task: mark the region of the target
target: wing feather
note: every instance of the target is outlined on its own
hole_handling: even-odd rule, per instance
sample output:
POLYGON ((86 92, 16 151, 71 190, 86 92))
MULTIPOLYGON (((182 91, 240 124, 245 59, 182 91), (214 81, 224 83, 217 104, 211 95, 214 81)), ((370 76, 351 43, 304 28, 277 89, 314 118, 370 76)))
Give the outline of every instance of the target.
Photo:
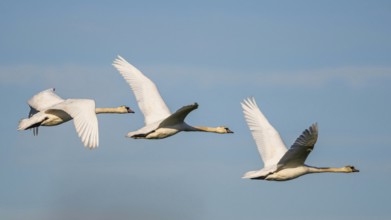
POLYGON ((318 128, 317 123, 314 123, 299 136, 294 143, 290 148, 284 155, 278 163, 279 167, 279 169, 284 168, 296 167, 304 164, 305 161, 308 156, 313 149, 318 137, 318 128))
POLYGON ((154 123, 154 122, 163 120, 171 114, 169 110, 161 96, 155 84, 140 71, 119 55, 118 58, 114 60, 113 65, 119 72, 126 81, 130 86, 136 98, 139 107, 144 116, 146 125, 154 123))
POLYGON ((99 144, 99 135, 98 122, 95 111, 95 103, 93 100, 85 99, 68 99, 63 102, 52 107, 51 109, 60 110, 65 112, 70 115, 73 119, 75 128, 78 135, 81 139, 83 143, 86 147, 93 148, 97 147, 99 144))
MULTIPOLYGON (((55 95, 55 91, 54 87, 49 89, 45 90, 38 93, 28 100, 28 103, 30 107, 29 118, 31 117, 40 111, 44 110, 52 106, 62 102, 64 100, 56 94, 55 95)), ((32 127, 33 133, 34 136, 38 135, 38 127, 34 127, 33 129, 32 127)))
MULTIPOLYGON (((29 106, 37 111, 41 111, 64 101, 65 100, 60 97, 54 92, 56 90, 53 88, 49 88, 51 89, 48 89, 38 93, 28 100, 28 102, 29 106)), ((30 114, 34 113, 34 111, 30 111, 30 114)))
POLYGON ((264 167, 275 166, 287 150, 279 134, 262 113, 258 107, 256 103, 254 98, 246 98, 241 104, 243 111, 244 116, 249 128, 256 143, 259 152, 264 163, 264 167))
POLYGON ((198 104, 196 103, 195 103, 191 105, 184 106, 171 115, 167 118, 162 121, 159 125, 159 127, 165 127, 182 123, 184 122, 184 120, 189 113, 194 110, 198 108, 198 104))

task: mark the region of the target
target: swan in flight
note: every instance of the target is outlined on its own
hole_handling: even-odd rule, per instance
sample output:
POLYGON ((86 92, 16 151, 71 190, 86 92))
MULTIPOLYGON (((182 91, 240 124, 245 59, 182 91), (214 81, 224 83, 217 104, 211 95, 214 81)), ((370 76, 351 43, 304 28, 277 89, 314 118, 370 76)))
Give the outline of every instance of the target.
POLYGON ((90 99, 67 99, 65 100, 56 95, 54 87, 43 91, 35 95, 27 101, 30 107, 29 117, 21 120, 19 123, 17 130, 22 130, 33 129, 33 135, 38 135, 38 126, 53 126, 58 125, 73 119, 76 130, 83 143, 86 147, 93 148, 97 147, 99 143, 98 122, 96 114, 105 113, 117 113, 121 114, 126 113, 134 113, 128 106, 122 106, 115 108, 95 108, 95 101, 90 99))
POLYGON ((228 133, 233 133, 229 128, 224 126, 214 127, 191 126, 183 121, 190 112, 198 108, 198 104, 196 103, 181 108, 174 113, 171 113, 161 96, 155 84, 140 71, 121 57, 119 55, 118 58, 114 60, 113 65, 127 82, 130 86, 136 98, 139 107, 144 116, 145 121, 145 126, 138 130, 128 133, 127 137, 138 139, 138 138, 149 139, 162 139, 173 135, 181 131, 192 131, 211 132, 223 134, 228 133))
POLYGON ((331 172, 344 173, 359 172, 354 166, 345 166, 340 168, 316 167, 305 165, 304 163, 308 155, 313 149, 318 137, 318 127, 316 123, 312 125, 299 136, 288 151, 279 134, 269 122, 259 109, 254 98, 246 98, 241 104, 245 119, 250 129, 257 146, 259 152, 264 163, 264 168, 257 171, 250 171, 244 174, 243 178, 254 179, 259 179, 281 181, 290 180, 306 174, 313 173, 331 172))

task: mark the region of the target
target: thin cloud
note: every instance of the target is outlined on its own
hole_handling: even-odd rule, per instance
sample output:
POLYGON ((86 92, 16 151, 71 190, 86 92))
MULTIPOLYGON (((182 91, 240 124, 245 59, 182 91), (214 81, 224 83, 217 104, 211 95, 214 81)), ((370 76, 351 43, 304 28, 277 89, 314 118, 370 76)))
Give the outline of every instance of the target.
POLYGON ((101 100, 111 100, 115 101, 116 99, 123 100, 129 97, 130 91, 122 92, 124 88, 128 89, 126 84, 118 73, 111 67, 110 62, 106 65, 97 66, 71 65, 57 65, 59 66, 49 65, 42 66, 36 65, 0 66, 0 85, 24 88, 29 88, 35 91, 31 91, 31 96, 35 92, 50 88, 56 88, 58 94, 64 98, 97 98, 101 100))
POLYGON ((312 87, 324 86, 328 84, 338 82, 354 87, 361 87, 372 86, 376 83, 383 83, 391 80, 391 67, 343 67, 323 69, 319 69, 295 71, 261 71, 241 72, 229 70, 187 67, 161 67, 152 71, 160 73, 159 76, 164 75, 164 78, 173 78, 177 79, 184 78, 189 81, 198 82, 206 86, 213 86, 225 84, 233 85, 242 84, 266 86, 312 87))
POLYGON ((52 66, 22 65, 16 66, 4 66, 0 67, 0 83, 4 85, 21 85, 30 84, 33 82, 39 82, 45 84, 55 84, 59 82, 65 82, 72 81, 73 84, 77 84, 78 81, 82 82, 82 81, 91 77, 95 77, 103 72, 101 68, 89 66, 66 65, 58 66, 52 66), (79 80, 74 81, 75 77, 79 80))
MULTIPOLYGON (((174 84, 181 84, 186 81, 202 85, 206 87, 224 85, 235 85, 242 84, 266 86, 313 87, 324 86, 331 83, 340 83, 355 87, 365 87, 380 84, 391 81, 391 67, 366 66, 362 67, 343 67, 322 69, 285 71, 254 71, 240 72, 231 70, 219 69, 211 69, 206 67, 182 66, 151 66, 147 67, 139 67, 141 71, 157 83, 167 83, 165 79, 170 79, 168 82, 174 84)), ((108 79, 115 80, 118 82, 122 79, 117 76, 109 63, 106 67, 69 65, 61 66, 36 66, 32 65, 10 66, 0 67, 0 85, 21 86, 35 84, 46 86, 55 86, 60 84, 71 85, 73 89, 84 88, 87 82, 99 86, 106 85, 108 79)))
MULTIPOLYGON (((318 86, 323 86, 330 83, 335 82, 340 82, 353 87, 368 86, 375 82, 382 82, 385 80, 391 80, 391 67, 340 67, 342 68, 328 69, 308 70, 304 71, 290 72, 283 72, 268 74, 263 80, 268 84, 276 85, 297 86, 303 86, 307 87, 318 86)), ((262 81, 261 76, 257 81, 262 81)))

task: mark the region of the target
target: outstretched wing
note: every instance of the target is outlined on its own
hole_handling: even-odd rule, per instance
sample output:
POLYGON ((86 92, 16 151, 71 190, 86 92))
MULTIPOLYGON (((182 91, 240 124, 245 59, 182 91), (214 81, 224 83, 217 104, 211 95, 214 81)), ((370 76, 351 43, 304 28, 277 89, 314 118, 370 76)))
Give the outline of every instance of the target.
POLYGON ((155 84, 140 71, 135 67, 129 63, 122 57, 118 56, 118 58, 114 60, 113 65, 120 73, 130 86, 136 98, 139 107, 144 116, 146 125, 154 123, 154 122, 163 120, 171 114, 169 110, 161 96, 155 84))
POLYGON ((299 136, 294 143, 290 148, 284 155, 278 163, 279 169, 284 168, 296 167, 304 164, 305 161, 308 156, 313 149, 318 137, 318 128, 317 123, 314 123, 299 136))
MULTIPOLYGON (((59 103, 64 101, 63 99, 56 94, 55 95, 55 91, 54 87, 49 89, 45 90, 38 93, 28 100, 28 103, 30 107, 29 118, 31 117, 38 112, 48 108, 59 103)), ((34 127, 33 129, 32 127, 33 133, 34 135, 38 135, 38 128, 40 127, 34 127)))
POLYGON ((77 132, 83 143, 86 147, 93 148, 97 147, 99 144, 99 139, 98 122, 95 111, 95 103, 93 100, 85 99, 68 99, 63 102, 59 104, 54 106, 48 110, 47 109, 48 113, 53 110, 60 110, 65 112, 73 118, 75 127, 77 132))
POLYGON ((198 104, 197 103, 193 103, 195 104, 185 106, 181 108, 164 120, 160 123, 159 127, 166 127, 172 125, 178 124, 183 122, 187 115, 192 111, 198 108, 198 104))
POLYGON ((279 134, 262 113, 258 107, 256 103, 254 98, 246 98, 241 104, 243 111, 244 116, 249 128, 256 143, 259 152, 264 163, 264 166, 267 167, 278 164, 277 163, 285 153, 287 150, 279 134))
MULTIPOLYGON (((53 88, 49 88, 51 89, 48 89, 38 93, 28 100, 28 102, 29 106, 37 111, 41 111, 59 103, 64 101, 64 99, 63 99, 56 94, 54 93, 55 89, 53 88)), ((30 114, 32 114, 32 111, 30 111, 30 114)))

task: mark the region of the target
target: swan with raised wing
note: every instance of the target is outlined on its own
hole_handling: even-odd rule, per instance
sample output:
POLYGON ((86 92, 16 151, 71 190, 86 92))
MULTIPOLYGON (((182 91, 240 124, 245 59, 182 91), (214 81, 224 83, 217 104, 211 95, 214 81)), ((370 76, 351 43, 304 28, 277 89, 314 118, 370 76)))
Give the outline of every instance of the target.
POLYGON ((260 170, 247 172, 242 178, 281 181, 290 180, 306 174, 315 173, 331 172, 338 173, 345 173, 360 172, 353 166, 346 166, 338 168, 308 166, 304 163, 309 154, 313 149, 318 137, 318 127, 316 123, 312 125, 299 136, 288 151, 279 134, 269 122, 259 109, 254 98, 246 98, 241 104, 245 118, 257 146, 259 152, 264 163, 264 167, 260 170))
POLYGON ((97 147, 99 143, 98 121, 96 115, 102 113, 116 113, 121 114, 130 113, 134 113, 128 106, 122 106, 115 108, 95 108, 95 101, 91 99, 63 99, 56 94, 54 88, 51 88, 43 91, 35 95, 27 101, 30 107, 29 117, 21 120, 19 123, 17 130, 22 130, 33 129, 33 134, 38 136, 38 126, 55 126, 73 119, 76 130, 83 143, 86 147, 93 148, 97 147))
POLYGON ((196 103, 185 106, 173 113, 171 113, 161 96, 155 84, 140 71, 121 57, 119 55, 118 58, 114 60, 113 65, 119 72, 130 86, 136 98, 139 107, 144 116, 145 126, 138 130, 128 133, 127 137, 138 139, 140 138, 145 139, 162 139, 173 135, 181 131, 191 131, 210 132, 222 134, 233 133, 228 127, 224 126, 213 127, 195 126, 188 125, 184 120, 190 112, 198 108, 198 104, 196 103))

